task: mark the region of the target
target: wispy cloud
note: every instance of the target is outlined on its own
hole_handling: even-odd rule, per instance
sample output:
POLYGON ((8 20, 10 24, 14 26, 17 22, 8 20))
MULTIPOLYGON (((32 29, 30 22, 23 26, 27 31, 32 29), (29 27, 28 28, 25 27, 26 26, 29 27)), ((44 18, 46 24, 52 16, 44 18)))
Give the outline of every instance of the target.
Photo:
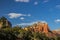
POLYGON ((10 13, 8 14, 9 18, 17 18, 23 16, 32 16, 30 14, 26 14, 18 13, 10 13))
POLYGON ((47 23, 46 21, 33 21, 35 22, 25 23, 21 23, 16 25, 24 25, 25 26, 34 24, 39 22, 44 23, 48 24, 47 23))
POLYGON ((23 20, 26 18, 22 17, 19 19, 23 20))
POLYGON ((26 15, 29 16, 31 16, 31 14, 26 15))
POLYGON ((38 4, 37 0, 35 3, 34 1, 34 5, 38 5, 38 4))
POLYGON ((45 3, 49 2, 49 0, 44 0, 43 3, 45 3))
POLYGON ((60 9, 60 5, 56 5, 56 8, 60 9))
POLYGON ((60 22, 60 19, 56 19, 55 22, 58 23, 60 22))
POLYGON ((29 2, 31 0, 14 0, 17 2, 29 2))

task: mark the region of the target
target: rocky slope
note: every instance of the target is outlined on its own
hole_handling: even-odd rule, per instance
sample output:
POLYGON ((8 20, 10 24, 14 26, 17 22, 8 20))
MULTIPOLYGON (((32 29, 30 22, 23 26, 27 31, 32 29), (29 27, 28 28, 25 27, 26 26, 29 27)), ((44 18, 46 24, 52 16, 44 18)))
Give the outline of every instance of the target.
POLYGON ((12 27, 10 26, 12 26, 10 22, 4 17, 1 17, 0 20, 0 28, 12 27))
POLYGON ((57 30, 53 30, 53 34, 54 33, 59 36, 60 36, 60 29, 55 29, 57 30))

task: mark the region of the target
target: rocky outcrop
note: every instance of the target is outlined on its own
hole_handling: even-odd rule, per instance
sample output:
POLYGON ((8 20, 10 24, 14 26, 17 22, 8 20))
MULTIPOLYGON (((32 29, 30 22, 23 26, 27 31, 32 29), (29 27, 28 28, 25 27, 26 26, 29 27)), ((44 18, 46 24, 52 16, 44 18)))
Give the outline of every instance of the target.
POLYGON ((45 33, 46 35, 51 37, 52 36, 56 36, 49 28, 49 27, 47 23, 38 22, 36 23, 31 26, 26 28, 25 26, 25 30, 29 30, 35 32, 45 33))
POLYGON ((4 17, 1 17, 0 20, 0 28, 12 27, 10 26, 12 26, 10 22, 4 17))
POLYGON ((39 22, 35 24, 34 24, 30 27, 31 31, 39 32, 46 33, 50 32, 50 30, 47 23, 43 23, 39 22))

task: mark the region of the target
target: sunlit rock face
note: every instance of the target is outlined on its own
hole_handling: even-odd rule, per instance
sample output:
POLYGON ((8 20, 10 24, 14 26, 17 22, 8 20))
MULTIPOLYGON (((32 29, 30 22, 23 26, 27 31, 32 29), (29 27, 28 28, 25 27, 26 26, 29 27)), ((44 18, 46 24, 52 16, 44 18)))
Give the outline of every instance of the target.
POLYGON ((2 26, 3 22, 0 22, 0 29, 2 26))
POLYGON ((36 32, 48 33, 50 30, 47 23, 38 22, 34 24, 31 26, 31 30, 32 28, 31 32, 32 30, 36 32))

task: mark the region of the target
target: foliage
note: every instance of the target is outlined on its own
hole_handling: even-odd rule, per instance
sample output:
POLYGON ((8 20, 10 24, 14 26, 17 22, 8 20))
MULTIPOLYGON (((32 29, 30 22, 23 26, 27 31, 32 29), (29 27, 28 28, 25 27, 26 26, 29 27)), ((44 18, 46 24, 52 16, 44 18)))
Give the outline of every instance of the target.
MULTIPOLYGON (((0 40, 60 40, 60 36, 51 37, 47 37, 44 33, 36 32, 34 32, 30 30, 24 30, 22 27, 18 26, 14 26, 13 28, 11 27, 5 27, 1 29, 0 30, 0 40)), ((6 20, 5 16, 4 18, 3 16, 1 19, 0 17, 0 22, 2 20, 4 24, 3 26, 5 26, 5 24, 4 20, 6 20)), ((29 29, 30 26, 26 27, 29 29)), ((35 23, 34 25, 36 26, 35 23)))
POLYGON ((15 40, 19 38, 19 40, 60 40, 60 36, 59 38, 58 36, 50 38, 45 35, 45 34, 37 32, 32 32, 28 30, 28 31, 25 30, 19 27, 18 28, 14 27, 15 28, 8 28, 0 29, 0 40, 15 40))

